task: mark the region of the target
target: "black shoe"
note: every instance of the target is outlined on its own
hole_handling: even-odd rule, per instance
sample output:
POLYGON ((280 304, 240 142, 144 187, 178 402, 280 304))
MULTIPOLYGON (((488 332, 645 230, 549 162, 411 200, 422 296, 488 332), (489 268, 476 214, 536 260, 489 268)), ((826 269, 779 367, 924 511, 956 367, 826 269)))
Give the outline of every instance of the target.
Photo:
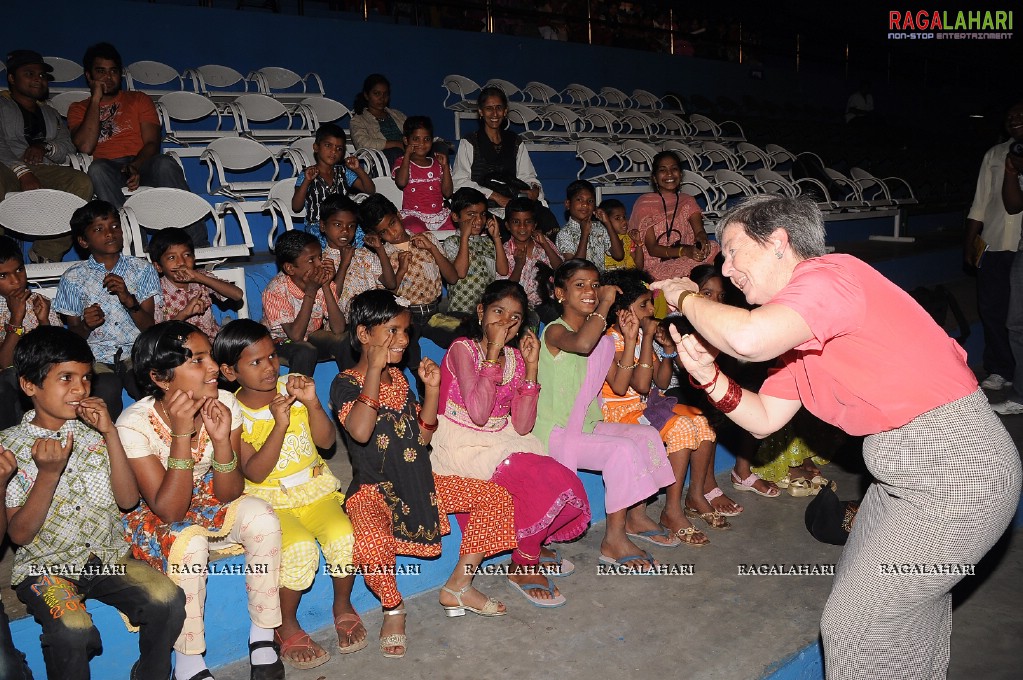
MULTIPOLYGON (((133 665, 130 671, 129 680, 138 680, 137 672, 140 661, 141 660, 137 660, 133 665)), ((202 674, 198 674, 189 680, 202 680, 203 677, 213 678, 212 674, 205 676, 200 675, 202 674)), ((173 671, 168 677, 168 680, 173 680, 173 671)))
POLYGON ((280 650, 277 644, 273 641, 263 641, 249 642, 250 662, 251 671, 250 680, 285 680, 285 670, 283 662, 280 656, 280 650), (266 647, 272 648, 277 652, 278 658, 274 663, 269 664, 251 665, 251 653, 257 649, 266 647))

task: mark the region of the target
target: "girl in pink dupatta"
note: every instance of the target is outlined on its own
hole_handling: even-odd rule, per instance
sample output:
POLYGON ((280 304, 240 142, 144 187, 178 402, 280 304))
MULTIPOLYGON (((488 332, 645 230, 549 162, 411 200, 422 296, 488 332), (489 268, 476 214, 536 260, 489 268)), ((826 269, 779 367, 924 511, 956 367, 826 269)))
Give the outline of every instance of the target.
POLYGON ((591 514, 583 486, 576 473, 546 455, 540 441, 531 433, 536 417, 536 406, 540 388, 536 380, 540 342, 532 331, 522 329, 522 321, 529 304, 524 289, 514 281, 496 281, 487 287, 475 315, 463 327, 467 335, 454 341, 442 362, 438 428, 433 437, 431 460, 436 474, 461 476, 492 481, 508 490, 513 498, 518 546, 513 553, 509 582, 536 607, 557 607, 567 601, 546 575, 567 576, 575 567, 543 544, 574 539, 586 530, 591 514))

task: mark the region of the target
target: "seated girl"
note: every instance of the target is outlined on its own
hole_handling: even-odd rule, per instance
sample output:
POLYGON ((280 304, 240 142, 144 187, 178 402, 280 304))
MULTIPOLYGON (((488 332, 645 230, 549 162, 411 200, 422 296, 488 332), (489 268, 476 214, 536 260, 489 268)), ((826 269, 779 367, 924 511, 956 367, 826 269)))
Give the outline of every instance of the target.
POLYGON ((341 504, 340 484, 316 450, 331 448, 337 439, 334 424, 319 402, 312 378, 293 373, 280 378, 278 355, 268 328, 254 320, 240 319, 225 325, 214 344, 213 354, 225 379, 240 386, 236 395, 242 415, 240 465, 246 480, 246 493, 271 503, 280 520, 282 531, 281 609, 283 621, 275 636, 284 660, 297 669, 315 668, 327 662, 331 656, 309 637, 297 622, 297 609, 303 592, 311 586, 318 570, 320 551, 324 553, 327 573, 333 577, 333 614, 340 653, 351 653, 366 647, 366 632, 350 601, 354 578, 352 567, 353 530, 341 504))
POLYGON ((572 572, 574 565, 543 545, 551 541, 568 541, 584 533, 590 520, 589 505, 582 484, 576 473, 545 454, 541 442, 531 433, 536 417, 539 340, 531 330, 525 330, 523 320, 529 304, 523 287, 513 281, 496 281, 485 289, 475 312, 462 326, 465 336, 454 341, 442 361, 438 429, 433 437, 431 458, 435 472, 491 481, 507 489, 514 499, 517 547, 512 554, 512 569, 508 581, 537 607, 556 607, 566 602, 546 575, 565 576, 572 572))
POLYGON ((652 555, 637 548, 629 536, 643 537, 657 545, 670 547, 680 545, 676 537, 663 535, 661 528, 647 516, 645 500, 676 481, 657 430, 650 426, 603 422, 597 398, 614 357, 614 343, 605 333, 607 315, 618 291, 614 286, 600 286, 597 268, 587 260, 574 258, 562 263, 553 276, 554 292, 563 314, 544 329, 538 363, 538 378, 544 387, 539 398, 534 432, 546 446, 548 453, 569 468, 601 471, 606 489, 605 502, 607 521, 599 560, 604 563, 644 571, 656 565, 652 555))
POLYGON ((686 518, 699 516, 713 528, 724 529, 730 526, 725 517, 737 515, 740 509, 733 504, 721 513, 711 506, 710 499, 724 496, 713 477, 716 434, 698 410, 678 405, 675 399, 661 394, 670 384, 672 368, 670 359, 662 360, 654 350, 655 342, 667 356, 676 354, 674 342, 654 317, 651 291, 647 287, 650 275, 635 269, 621 269, 606 273, 600 278, 603 284, 620 290, 609 312, 610 327, 607 332, 614 342, 616 360, 609 368, 602 392, 602 412, 606 422, 647 424, 657 428, 666 446, 676 482, 666 489, 666 502, 660 523, 682 542, 692 545, 708 544, 706 536, 692 526, 686 518), (683 509, 682 494, 687 468, 690 469, 690 486, 683 509))
POLYGON ((458 561, 439 598, 447 616, 463 616, 467 610, 482 616, 500 616, 506 613, 504 605, 472 588, 474 570, 487 556, 515 548, 514 508, 508 491, 491 482, 433 473, 428 447, 438 426, 437 411, 441 375, 438 365, 423 358, 417 371, 425 386, 422 405, 417 404, 402 372, 398 368, 409 341, 410 314, 388 290, 370 290, 359 294, 352 301, 349 318, 353 352, 359 356, 355 367, 339 374, 332 385, 331 400, 344 430, 353 466, 353 480, 345 499, 345 508, 353 524, 355 536, 354 563, 364 569, 365 583, 382 602, 384 617, 379 645, 384 657, 400 658, 406 653, 405 611, 394 573, 397 554, 428 558, 441 554, 441 536, 450 531, 447 513, 469 513, 458 561))
POLYGON ((202 655, 206 648, 204 621, 207 568, 210 550, 245 553, 246 587, 250 620, 249 646, 253 680, 283 680, 284 669, 273 642, 274 631, 282 622, 278 593, 281 549, 281 525, 270 504, 258 497, 243 495, 244 479, 238 464, 242 418, 236 398, 216 386, 220 370, 211 355, 210 341, 195 327, 183 321, 167 321, 150 327, 138 336, 132 350, 133 368, 139 387, 149 395, 124 410, 117 421, 117 429, 143 498, 138 508, 123 517, 133 555, 165 573, 184 591, 186 619, 175 646, 175 677, 179 680, 212 679, 202 655))

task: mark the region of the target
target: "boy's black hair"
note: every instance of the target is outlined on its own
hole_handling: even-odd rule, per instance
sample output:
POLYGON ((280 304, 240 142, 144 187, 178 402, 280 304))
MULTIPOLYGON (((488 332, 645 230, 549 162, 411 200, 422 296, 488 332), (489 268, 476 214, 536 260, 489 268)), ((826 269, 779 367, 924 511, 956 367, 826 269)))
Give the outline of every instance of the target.
POLYGON ((240 359, 242 352, 248 347, 265 338, 272 338, 269 330, 266 326, 251 319, 236 319, 222 327, 213 344, 212 353, 214 360, 220 365, 235 366, 240 359))
MULTIPOLYGON (((496 280, 487 286, 481 296, 480 302, 483 306, 485 315, 487 307, 499 301, 510 297, 519 302, 522 307, 522 319, 516 335, 507 341, 507 345, 517 348, 519 341, 527 329, 526 317, 529 311, 528 297, 524 289, 518 282, 507 280, 496 280)), ((461 324, 457 333, 474 340, 481 340, 484 336, 483 330, 478 317, 475 313, 470 313, 461 324)))
POLYGON ((614 198, 609 198, 602 201, 598 207, 598 208, 609 214, 611 210, 620 209, 626 210, 626 207, 621 200, 614 198))
POLYGON ((98 199, 94 199, 83 206, 74 211, 70 221, 70 226, 73 239, 77 242, 80 239, 84 239, 85 233, 87 229, 97 218, 113 216, 116 217, 119 213, 112 204, 106 201, 98 199))
POLYGON ((536 202, 529 198, 524 196, 520 196, 514 198, 509 201, 505 208, 505 220, 509 219, 512 213, 529 213, 533 215, 535 220, 537 211, 536 202))
POLYGON ((398 210, 392 202, 384 195, 379 193, 369 195, 359 206, 358 213, 358 221, 365 233, 375 233, 377 227, 383 219, 389 215, 398 215, 398 210))
POLYGON ((40 326, 24 335, 15 348, 13 359, 16 375, 32 384, 41 387, 52 367, 56 364, 67 362, 75 362, 87 364, 91 367, 94 361, 93 352, 84 338, 62 327, 45 325, 40 326))
POLYGON ((0 236, 0 263, 4 263, 10 260, 16 260, 19 264, 24 265, 24 257, 20 245, 12 239, 6 236, 0 236))
POLYGON ((82 62, 85 73, 90 72, 97 58, 106 59, 114 62, 118 71, 122 71, 123 65, 122 57, 114 46, 107 42, 100 42, 87 48, 84 54, 82 62))
POLYGON ((341 139, 344 144, 347 144, 347 139, 344 130, 338 125, 334 123, 324 123, 319 126, 315 133, 314 139, 314 143, 318 144, 328 137, 333 137, 341 139))
POLYGON ((564 288, 569 278, 577 271, 583 269, 589 269, 599 273, 598 268, 589 260, 581 258, 571 258, 566 260, 555 270, 545 263, 537 262, 537 275, 538 291, 545 303, 556 303, 560 311, 561 305, 554 299, 556 287, 564 288))
POLYGON ((320 221, 325 222, 339 212, 350 212, 358 218, 358 206, 351 198, 344 194, 339 193, 330 195, 320 204, 320 221))
POLYGON ((133 371, 139 388, 146 394, 159 399, 165 394, 162 389, 154 383, 150 373, 154 371, 161 380, 172 380, 176 368, 182 365, 192 357, 191 350, 184 345, 190 335, 203 332, 196 327, 184 321, 171 320, 156 324, 141 332, 134 342, 131 354, 133 371))
POLYGON ((450 199, 450 209, 452 214, 456 215, 469 206, 480 204, 487 205, 487 198, 477 189, 470 187, 463 187, 454 192, 450 199))
POLYGON ((360 325, 369 330, 386 322, 409 310, 398 303, 393 293, 384 289, 373 289, 361 293, 353 298, 350 307, 348 318, 348 325, 350 332, 351 351, 353 356, 357 358, 361 355, 361 343, 357 336, 357 330, 360 325))
POLYGON ((617 286, 622 291, 616 295, 615 300, 608 312, 608 321, 612 324, 617 323, 619 313, 628 308, 645 293, 650 293, 648 285, 653 280, 650 274, 642 270, 631 268, 624 268, 604 272, 600 277, 600 285, 617 286))
POLYGON ((304 248, 312 244, 320 245, 318 238, 307 232, 299 230, 290 230, 282 234, 277 240, 274 246, 274 254, 278 271, 283 271, 284 264, 294 264, 304 248))
POLYGON ((195 249, 193 240, 186 230, 182 228, 172 227, 159 230, 154 233, 149 243, 148 252, 153 263, 158 264, 160 259, 163 255, 171 246, 180 245, 188 246, 189 250, 194 254, 195 249))
POLYGON ((584 191, 589 192, 595 199, 596 195, 596 191, 594 186, 590 181, 578 179, 569 184, 566 190, 566 196, 568 200, 572 200, 575 196, 584 191))
POLYGON ((403 135, 408 138, 416 129, 424 129, 428 131, 431 137, 433 137, 434 129, 431 117, 418 115, 416 116, 409 116, 405 121, 403 125, 403 135))

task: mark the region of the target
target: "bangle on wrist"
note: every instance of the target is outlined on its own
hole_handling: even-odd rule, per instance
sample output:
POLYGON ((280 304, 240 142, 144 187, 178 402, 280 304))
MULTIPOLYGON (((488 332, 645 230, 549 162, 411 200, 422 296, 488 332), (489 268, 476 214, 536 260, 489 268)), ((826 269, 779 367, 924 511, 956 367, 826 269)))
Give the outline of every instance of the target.
POLYGON ((435 432, 439 425, 439 421, 435 421, 434 423, 430 424, 426 423, 421 416, 418 418, 418 422, 421 428, 422 429, 428 432, 435 432))
POLYGON ((177 434, 172 431, 170 432, 170 436, 175 438, 184 437, 191 437, 196 434, 196 430, 194 428, 191 432, 185 433, 177 434))
POLYGON ((237 452, 232 450, 232 459, 228 464, 220 463, 214 459, 211 462, 212 467, 215 472, 224 473, 229 473, 234 471, 238 465, 238 456, 237 452))
POLYGON ((167 470, 186 470, 190 471, 194 469, 195 462, 191 457, 187 459, 182 459, 171 457, 169 457, 167 461, 167 470))
POLYGON ((622 364, 620 360, 617 360, 616 363, 617 367, 622 370, 632 370, 636 368, 639 364, 637 361, 632 364, 626 366, 622 364))
POLYGON ((654 365, 640 362, 636 362, 636 367, 652 370, 654 369, 654 365))
POLYGON ((712 378, 707 384, 698 384, 691 373, 689 377, 690 384, 696 389, 707 391, 708 388, 712 388, 716 385, 720 372, 719 366, 715 363, 714 366, 714 374, 712 378))
POLYGON ((661 358, 668 359, 672 359, 678 357, 678 353, 677 350, 671 353, 664 353, 661 358))
POLYGON ((678 298, 676 307, 680 313, 682 311, 683 303, 686 298, 692 295, 698 295, 703 296, 697 291, 693 291, 689 290, 682 293, 678 298))
POLYGON ((606 317, 598 312, 593 312, 586 316, 586 321, 589 321, 593 317, 597 317, 601 319, 605 328, 607 327, 607 321, 606 317))
POLYGON ((374 410, 379 410, 380 406, 379 400, 370 397, 364 394, 360 393, 357 398, 356 401, 365 405, 374 410))

